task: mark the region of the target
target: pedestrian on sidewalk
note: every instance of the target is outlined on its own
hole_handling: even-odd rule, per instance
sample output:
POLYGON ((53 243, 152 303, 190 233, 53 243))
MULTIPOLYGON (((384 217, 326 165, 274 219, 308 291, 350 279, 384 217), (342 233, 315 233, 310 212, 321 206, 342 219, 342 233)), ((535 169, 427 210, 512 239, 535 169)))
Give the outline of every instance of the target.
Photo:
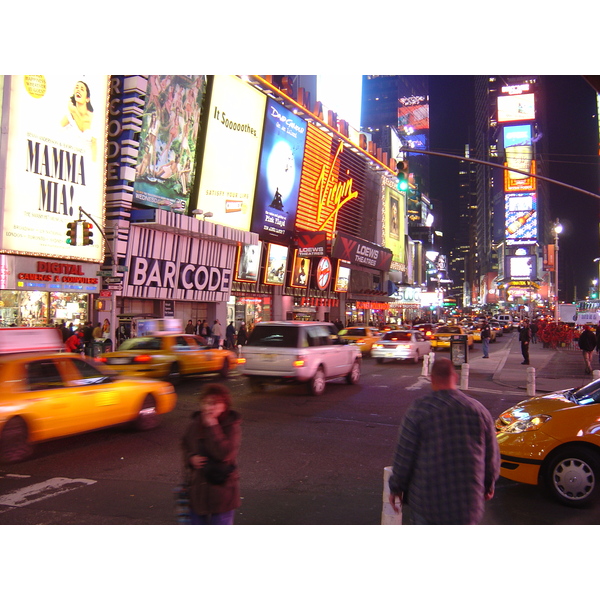
POLYGON ((530 328, 531 336, 531 342, 535 344, 536 342, 537 344, 537 335, 538 327, 537 322, 535 319, 531 324, 530 328))
POLYGON ((483 323, 481 331, 481 336, 483 351, 483 358, 489 358, 489 349, 491 333, 491 329, 489 324, 486 319, 483 323))
POLYGON ((446 358, 436 358, 431 371, 431 393, 413 402, 408 409, 401 426, 389 484, 390 491, 389 502, 395 511, 399 512, 395 499, 408 504, 413 524, 478 524, 483 517, 485 501, 493 497, 496 480, 499 476, 500 458, 493 420, 488 410, 481 404, 458 389, 458 375, 451 361, 446 358))
POLYGON ((583 331, 580 336, 578 342, 579 347, 582 351, 584 360, 585 372, 587 375, 592 373, 591 361, 593 353, 596 347, 596 335, 592 331, 590 325, 586 324, 583 331))
POLYGON ((520 364, 528 365, 530 364, 529 357, 529 346, 531 338, 531 334, 528 320, 527 318, 520 322, 518 329, 519 336, 519 340, 521 344, 521 350, 524 361, 520 364))

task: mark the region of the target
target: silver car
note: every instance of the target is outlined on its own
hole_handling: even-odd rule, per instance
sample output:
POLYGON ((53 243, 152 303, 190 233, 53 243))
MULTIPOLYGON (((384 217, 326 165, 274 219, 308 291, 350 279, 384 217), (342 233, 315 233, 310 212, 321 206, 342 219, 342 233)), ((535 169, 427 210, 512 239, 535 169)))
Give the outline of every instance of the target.
POLYGON ((371 356, 376 359, 378 363, 383 363, 385 359, 402 360, 410 360, 415 363, 431 352, 431 344, 423 335, 420 331, 412 330, 396 330, 385 333, 380 340, 372 346, 371 352, 371 356))

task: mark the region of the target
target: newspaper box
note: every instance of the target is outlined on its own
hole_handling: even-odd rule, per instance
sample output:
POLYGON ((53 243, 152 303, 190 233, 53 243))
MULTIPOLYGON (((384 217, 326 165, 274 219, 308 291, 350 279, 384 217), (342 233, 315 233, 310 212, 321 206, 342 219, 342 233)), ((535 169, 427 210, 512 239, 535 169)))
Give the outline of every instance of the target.
POLYGON ((460 368, 464 363, 468 363, 468 335, 456 334, 451 336, 450 349, 451 361, 455 367, 460 368))

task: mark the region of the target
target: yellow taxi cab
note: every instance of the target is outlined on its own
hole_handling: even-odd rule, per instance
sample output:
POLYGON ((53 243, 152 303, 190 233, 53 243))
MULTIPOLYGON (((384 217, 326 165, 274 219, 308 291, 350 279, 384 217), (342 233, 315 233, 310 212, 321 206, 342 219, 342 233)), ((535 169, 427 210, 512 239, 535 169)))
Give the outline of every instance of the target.
POLYGON ((182 377, 199 374, 218 373, 223 377, 227 377, 231 369, 237 368, 238 358, 235 352, 221 348, 207 346, 203 338, 190 334, 168 332, 164 333, 156 332, 125 340, 116 351, 101 354, 96 360, 102 363, 115 372, 132 377, 148 377, 166 379, 176 385, 182 377))
MULTIPOLYGON (((477 325, 468 330, 472 334, 474 342, 482 342, 481 333, 483 325, 477 325)), ((490 343, 497 342, 497 332, 490 325, 490 343)))
POLYGON ((338 337, 356 344, 360 347, 362 354, 368 354, 373 346, 380 338, 382 333, 376 327, 364 326, 352 326, 339 331, 338 337))
POLYGON ((533 485, 542 484, 556 500, 568 506, 583 506, 600 497, 600 379, 579 388, 558 391, 529 399, 521 402, 501 414, 496 421, 497 438, 501 455, 501 475, 510 480, 533 485))
POLYGON ((463 335, 467 337, 467 344, 469 348, 473 348, 474 340, 473 333, 461 326, 457 325, 444 325, 437 328, 433 333, 430 340, 432 349, 435 351, 441 349, 449 349, 451 344, 451 340, 454 335, 463 335))
POLYGON ((168 382, 122 378, 79 354, 60 352, 64 347, 60 333, 55 328, 0 328, 0 384, 2 391, 0 398, 0 462, 16 462, 30 457, 35 443, 129 422, 143 431, 158 426, 159 415, 173 411, 177 398, 174 387, 168 382))

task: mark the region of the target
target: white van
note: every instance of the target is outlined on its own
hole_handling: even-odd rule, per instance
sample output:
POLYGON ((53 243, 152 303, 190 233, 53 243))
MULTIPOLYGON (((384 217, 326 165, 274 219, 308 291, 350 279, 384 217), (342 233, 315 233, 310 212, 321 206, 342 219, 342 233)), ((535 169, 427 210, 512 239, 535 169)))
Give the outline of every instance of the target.
POLYGON ((512 331, 514 324, 513 316, 505 314, 496 314, 493 319, 497 320, 502 326, 504 331, 512 331))

